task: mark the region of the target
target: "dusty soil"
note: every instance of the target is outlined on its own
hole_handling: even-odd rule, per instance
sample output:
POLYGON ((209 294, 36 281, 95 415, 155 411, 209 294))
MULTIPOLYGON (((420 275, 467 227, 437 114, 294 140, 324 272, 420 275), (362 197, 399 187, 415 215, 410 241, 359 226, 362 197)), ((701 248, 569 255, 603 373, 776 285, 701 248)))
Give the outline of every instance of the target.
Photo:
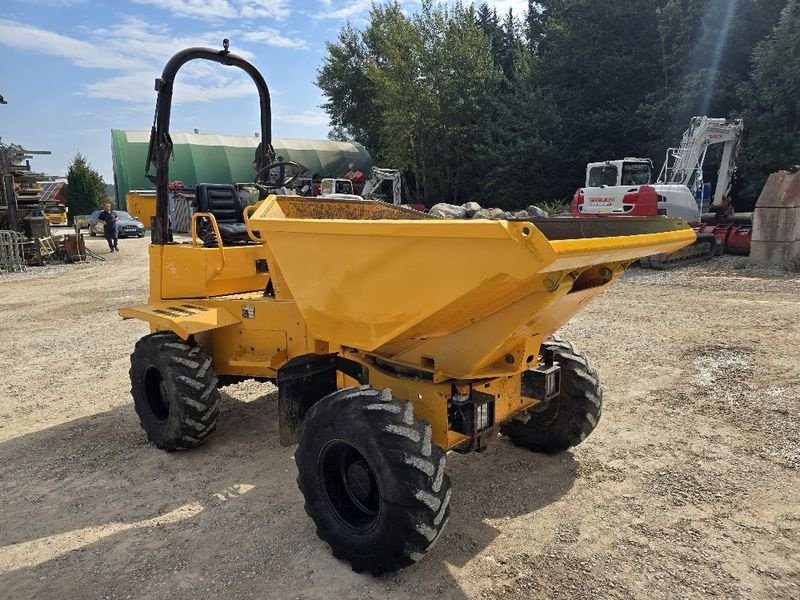
MULTIPOLYGON (((225 389, 219 430, 205 447, 167 455, 146 442, 129 398, 128 356, 145 325, 118 319, 116 308, 145 299, 147 270, 146 240, 122 240, 122 251, 103 262, 0 277, 0 340, 0 597, 12 599, 187 598, 363 599, 694 598, 799 598, 800 586, 800 276, 745 270, 743 259, 730 258, 668 274, 635 270, 565 328, 562 334, 586 350, 605 383, 605 411, 598 429, 583 445, 560 455, 542 457, 516 448, 503 438, 483 455, 451 455, 448 467, 454 490, 450 523, 437 546, 421 563, 398 574, 379 578, 356 574, 332 556, 304 512, 295 481, 294 449, 278 445, 275 389, 267 384, 246 383, 225 389)), ((91 240, 90 246, 101 251, 104 242, 91 240)))

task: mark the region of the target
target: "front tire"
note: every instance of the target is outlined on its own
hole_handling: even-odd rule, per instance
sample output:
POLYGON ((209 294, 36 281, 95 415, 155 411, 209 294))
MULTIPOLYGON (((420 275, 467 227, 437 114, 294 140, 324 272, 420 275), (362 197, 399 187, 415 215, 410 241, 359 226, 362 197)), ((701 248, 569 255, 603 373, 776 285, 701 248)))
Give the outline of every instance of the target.
POLYGON ((197 344, 183 340, 172 332, 159 332, 142 337, 137 343, 131 357, 130 375, 134 405, 142 427, 150 440, 159 448, 169 451, 192 448, 205 442, 215 429, 218 420, 220 396, 216 386, 217 379, 211 367, 211 360, 197 344))
POLYGON ((304 496, 306 511, 316 524, 318 536, 328 543, 337 558, 350 562, 354 571, 368 571, 375 575, 398 570, 419 560, 433 545, 446 525, 449 516, 450 482, 445 472, 445 453, 431 441, 431 426, 413 416, 413 403, 394 400, 389 389, 379 391, 365 386, 340 390, 325 397, 309 409, 300 430, 296 459, 299 487, 304 496))
POLYGON ((516 445, 536 452, 557 453, 579 444, 595 429, 601 417, 603 393, 597 372, 590 366, 584 354, 576 352, 572 344, 556 338, 550 338, 542 346, 554 350, 554 358, 561 366, 561 391, 559 396, 534 408, 523 415, 523 419, 513 419, 501 425, 500 431, 516 445))

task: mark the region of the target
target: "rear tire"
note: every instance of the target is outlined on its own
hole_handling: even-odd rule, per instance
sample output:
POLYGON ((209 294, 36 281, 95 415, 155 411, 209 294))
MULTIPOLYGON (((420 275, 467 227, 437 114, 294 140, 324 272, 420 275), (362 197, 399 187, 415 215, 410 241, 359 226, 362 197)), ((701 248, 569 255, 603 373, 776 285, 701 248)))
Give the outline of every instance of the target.
POLYGON ((196 343, 183 340, 172 332, 159 332, 142 337, 137 343, 131 357, 130 377, 135 408, 147 437, 159 448, 170 451, 195 447, 205 442, 215 429, 218 420, 220 395, 217 389, 217 379, 211 367, 211 360, 196 343))
POLYGON ((501 425, 500 431, 516 445, 536 452, 557 453, 579 444, 595 429, 601 417, 603 394, 597 372, 590 366, 584 354, 576 352, 572 344, 556 338, 550 338, 542 346, 554 349, 554 357, 561 367, 561 392, 559 396, 525 413, 524 418, 529 418, 526 422, 521 419, 514 419, 501 425))
POLYGON ((445 526, 449 517, 450 481, 445 472, 445 453, 431 441, 431 426, 413 416, 413 403, 394 400, 389 389, 379 391, 365 386, 340 390, 325 397, 310 408, 300 429, 299 444, 295 457, 298 470, 298 485, 305 498, 305 510, 316 524, 318 536, 328 543, 337 558, 350 562, 354 571, 368 571, 375 575, 398 570, 419 560, 435 543, 445 526))

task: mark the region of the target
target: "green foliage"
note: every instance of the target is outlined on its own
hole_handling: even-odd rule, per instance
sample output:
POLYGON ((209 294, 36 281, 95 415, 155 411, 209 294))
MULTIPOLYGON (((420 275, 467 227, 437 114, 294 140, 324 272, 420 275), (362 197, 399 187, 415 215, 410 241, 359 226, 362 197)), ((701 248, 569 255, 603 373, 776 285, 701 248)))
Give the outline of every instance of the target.
POLYGON ((747 79, 750 69, 750 58, 756 44, 771 31, 786 0, 666 0, 656 11, 661 50, 660 65, 663 84, 651 90, 640 111, 651 129, 661 134, 653 138, 654 145, 663 153, 663 149, 676 143, 692 116, 730 117, 742 109, 742 105, 737 93, 737 86, 747 79))
POLYGON ((363 142, 381 165, 404 169, 416 186, 418 198, 428 203, 477 201, 484 205, 510 209, 570 196, 582 182, 586 162, 641 155, 662 161, 667 147, 677 144, 692 115, 736 116, 744 112, 746 137, 740 191, 752 201, 770 169, 797 159, 797 116, 798 32, 796 0, 696 0, 634 0, 607 2, 592 0, 529 0, 526 15, 499 15, 487 5, 450 5, 424 0, 415 14, 407 14, 397 2, 374 5, 363 32, 347 25, 331 45, 316 78, 327 100, 323 105, 334 125, 331 136, 363 142), (785 5, 780 27, 770 35, 785 5))
POLYGON ((537 206, 549 214, 547 215, 553 216, 570 213, 571 198, 562 198, 538 203, 537 206))
POLYGON ((440 201, 454 201, 468 197, 480 182, 479 147, 483 145, 485 113, 501 76, 494 63, 491 41, 477 23, 475 9, 457 4, 451 8, 425 0, 416 16, 407 17, 397 4, 374 6, 370 14, 370 23, 361 35, 348 26, 341 32, 338 44, 329 45, 330 54, 319 71, 317 81, 329 100, 323 107, 330 113, 338 134, 347 131, 373 151, 379 162, 413 173, 418 193, 431 204, 440 201), (348 82, 355 78, 361 90, 370 90, 368 95, 348 94, 348 82))
POLYGON ((800 163, 800 1, 789 0, 773 33, 758 45, 753 55, 753 72, 750 80, 741 86, 740 93, 745 105, 744 117, 746 137, 742 152, 741 169, 750 187, 747 191, 753 197, 757 196, 766 177, 771 173, 800 163))
POLYGON ((495 99, 493 127, 489 129, 491 136, 490 141, 483 150, 485 161, 484 178, 480 186, 483 194, 478 200, 482 205, 510 209, 519 208, 565 194, 564 183, 551 175, 555 171, 564 171, 564 162, 560 148, 563 137, 563 122, 555 94, 549 89, 538 84, 535 69, 535 59, 522 51, 516 60, 515 85, 511 91, 498 94, 495 99))
POLYGON ((101 208, 104 202, 109 201, 106 190, 106 185, 99 173, 91 167, 86 158, 78 152, 73 159, 69 167, 67 175, 66 196, 70 219, 77 215, 84 215, 89 214, 101 208))
POLYGON ((374 89, 366 74, 368 63, 368 52, 359 33, 348 24, 339 34, 338 43, 326 43, 328 54, 318 72, 317 83, 329 100, 321 106, 329 115, 333 128, 330 136, 334 139, 349 139, 358 141, 369 148, 379 148, 379 142, 374 136, 377 125, 374 121, 374 113, 370 109, 371 100, 374 95, 374 89))

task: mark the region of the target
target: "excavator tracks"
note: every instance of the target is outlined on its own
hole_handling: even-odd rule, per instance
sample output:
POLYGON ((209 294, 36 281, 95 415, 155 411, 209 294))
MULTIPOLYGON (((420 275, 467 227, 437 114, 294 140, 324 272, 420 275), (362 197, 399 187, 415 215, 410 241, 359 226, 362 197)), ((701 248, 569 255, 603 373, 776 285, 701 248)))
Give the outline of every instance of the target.
POLYGON ((639 265, 645 268, 649 268, 659 270, 665 270, 709 260, 715 256, 717 252, 717 240, 713 233, 698 233, 696 242, 676 252, 665 254, 659 254, 653 255, 639 259, 639 265))

